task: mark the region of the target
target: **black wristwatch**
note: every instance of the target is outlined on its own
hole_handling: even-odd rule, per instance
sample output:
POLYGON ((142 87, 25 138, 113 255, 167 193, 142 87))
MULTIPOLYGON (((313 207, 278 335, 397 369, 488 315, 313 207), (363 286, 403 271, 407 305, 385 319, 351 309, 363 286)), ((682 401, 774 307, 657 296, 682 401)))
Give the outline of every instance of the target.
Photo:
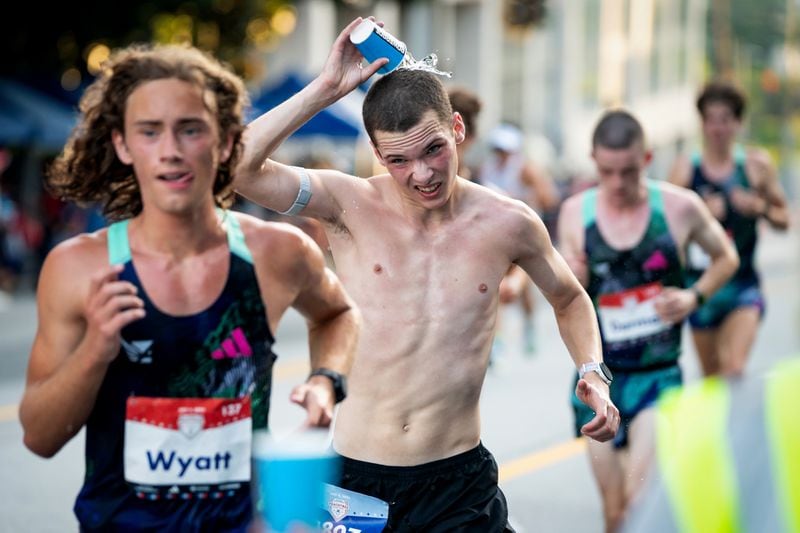
POLYGON ((706 298, 704 294, 694 285, 689 288, 694 294, 696 298, 696 307, 698 308, 704 305, 706 298))
POLYGON ((345 399, 347 393, 346 376, 335 371, 325 368, 317 368, 319 369, 312 370, 308 377, 308 379, 314 376, 320 375, 328 378, 332 381, 335 398, 335 403, 338 403, 345 399))

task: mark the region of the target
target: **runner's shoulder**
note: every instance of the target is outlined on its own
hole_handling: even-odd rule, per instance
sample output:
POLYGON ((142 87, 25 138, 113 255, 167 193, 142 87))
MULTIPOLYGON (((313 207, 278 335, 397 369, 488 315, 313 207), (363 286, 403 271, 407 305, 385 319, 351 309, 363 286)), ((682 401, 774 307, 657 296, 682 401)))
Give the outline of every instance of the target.
POLYGON ((84 272, 90 272, 109 264, 108 253, 108 231, 106 227, 90 233, 82 233, 71 237, 59 243, 48 252, 42 268, 43 272, 50 269, 57 269, 72 278, 79 276, 84 272))
POLYGON ((669 210, 683 216, 690 216, 696 214, 706 206, 703 201, 697 193, 693 190, 670 183, 666 181, 655 181, 656 186, 661 189, 665 205, 669 210))
POLYGON ((747 178, 752 181, 754 178, 757 182, 750 185, 762 185, 762 180, 774 175, 775 166, 772 157, 768 151, 760 147, 748 147, 746 150, 745 166, 747 178))
POLYGON ((46 256, 38 277, 37 298, 45 298, 59 305, 77 306, 82 302, 94 276, 110 267, 107 246, 107 229, 101 229, 91 233, 85 233, 74 236, 56 245, 46 256))

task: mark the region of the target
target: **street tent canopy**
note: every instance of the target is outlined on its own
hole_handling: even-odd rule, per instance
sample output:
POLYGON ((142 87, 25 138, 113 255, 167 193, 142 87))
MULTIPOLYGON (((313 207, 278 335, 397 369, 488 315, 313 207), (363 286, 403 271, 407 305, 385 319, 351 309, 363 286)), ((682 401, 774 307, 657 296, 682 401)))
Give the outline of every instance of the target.
MULTIPOLYGON (((291 138, 296 138, 322 135, 341 139, 354 140, 364 133, 363 125, 360 113, 364 95, 362 91, 356 90, 320 112, 307 122, 293 134, 291 138)), ((251 120, 275 107, 297 93, 312 80, 308 76, 295 72, 290 72, 281 79, 264 87, 251 96, 252 102, 252 108, 248 115, 251 120)))
POLYGON ((0 79, 0 145, 29 147, 47 151, 60 151, 76 123, 77 115, 69 106, 37 90, 18 82, 7 79, 0 79))

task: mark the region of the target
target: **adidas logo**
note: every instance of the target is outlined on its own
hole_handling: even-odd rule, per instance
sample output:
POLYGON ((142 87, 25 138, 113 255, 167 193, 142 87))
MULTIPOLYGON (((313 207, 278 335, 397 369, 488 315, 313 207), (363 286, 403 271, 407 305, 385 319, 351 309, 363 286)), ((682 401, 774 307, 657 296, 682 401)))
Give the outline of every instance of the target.
POLYGON ((220 343, 220 347, 214 350, 211 354, 211 358, 217 360, 226 358, 249 357, 253 355, 252 349, 241 328, 236 328, 231 332, 230 337, 220 343))

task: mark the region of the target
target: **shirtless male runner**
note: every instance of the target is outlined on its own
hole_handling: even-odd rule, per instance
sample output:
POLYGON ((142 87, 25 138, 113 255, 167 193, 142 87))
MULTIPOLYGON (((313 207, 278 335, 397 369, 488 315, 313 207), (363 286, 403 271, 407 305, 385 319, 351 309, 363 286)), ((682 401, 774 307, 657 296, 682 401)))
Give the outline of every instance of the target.
MULTIPOLYGON (((720 226, 695 193, 666 183, 647 180, 644 172, 651 158, 641 125, 627 111, 607 111, 595 128, 592 141, 592 153, 599 179, 598 186, 571 197, 563 204, 559 221, 560 242, 562 254, 591 297, 597 310, 603 344, 603 358, 612 375, 611 396, 621 415, 619 431, 611 442, 589 442, 588 452, 597 483, 601 492, 607 533, 615 531, 629 502, 637 492, 652 459, 652 406, 664 390, 681 384, 681 370, 678 364, 681 348, 681 331, 684 318, 698 306, 698 302, 718 290, 733 273, 738 265, 736 253, 720 226), (689 242, 695 242, 711 256, 711 265, 693 286, 684 288, 685 250, 689 242)), ((593 414, 573 396, 577 429, 593 414)))
POLYGON ((50 186, 60 197, 81 202, 98 201, 115 224, 91 234, 81 234, 58 245, 46 258, 38 284, 38 328, 30 355, 26 388, 20 407, 25 446, 42 457, 51 457, 86 426, 86 476, 74 509, 82 531, 245 532, 254 518, 249 487, 252 429, 267 429, 273 361, 273 335, 284 312, 292 305, 308 320, 311 368, 329 375, 314 375, 293 390, 291 400, 306 408, 309 426, 329 426, 338 395, 331 376, 348 373, 356 347, 360 320, 357 311, 311 239, 288 224, 269 223, 224 209, 232 203, 231 171, 241 154, 242 110, 247 98, 242 80, 197 49, 179 47, 129 48, 116 52, 81 99, 82 119, 51 172, 50 186))
MULTIPOLYGON (((765 309, 765 300, 760 285, 760 277, 755 265, 759 220, 778 230, 786 230, 790 221, 785 196, 768 152, 757 148, 744 149, 737 144, 737 135, 741 129, 746 103, 743 93, 729 83, 713 82, 704 87, 697 100, 697 108, 702 118, 703 150, 690 158, 682 157, 677 160, 670 174, 670 182, 694 190, 703 198, 736 247, 740 257, 740 265, 734 276, 725 286, 689 317, 694 343, 705 375, 719 374, 737 376, 743 373, 765 309)), ((693 249, 689 256, 688 272, 691 280, 697 279, 709 263, 706 256, 693 249)))
MULTIPOLYGON (((237 192, 274 210, 296 212, 323 221, 339 277, 363 313, 364 327, 350 379, 350 394, 339 410, 334 430, 334 447, 344 458, 344 488, 377 497, 389 504, 387 531, 461 531, 492 532, 508 530, 506 502, 497 484, 497 464, 480 442, 479 398, 487 367, 498 302, 498 286, 511 265, 517 263, 528 273, 554 308, 561 334, 576 366, 602 361, 599 334, 590 300, 559 254, 554 250, 541 220, 528 206, 457 176, 456 145, 464 139, 464 124, 459 114, 452 111, 445 87, 436 75, 422 71, 398 70, 379 78, 367 93, 362 114, 376 157, 389 172, 365 179, 335 171, 293 168, 268 159, 275 149, 305 121, 364 82, 387 61, 382 58, 362 68, 362 56, 347 37, 360 18, 348 25, 337 38, 321 74, 301 91, 249 125, 245 135, 245 152, 236 174, 237 192)), ((586 436, 605 441, 616 433, 618 415, 600 375, 591 371, 577 385, 578 396, 598 414, 581 429, 586 436)))

